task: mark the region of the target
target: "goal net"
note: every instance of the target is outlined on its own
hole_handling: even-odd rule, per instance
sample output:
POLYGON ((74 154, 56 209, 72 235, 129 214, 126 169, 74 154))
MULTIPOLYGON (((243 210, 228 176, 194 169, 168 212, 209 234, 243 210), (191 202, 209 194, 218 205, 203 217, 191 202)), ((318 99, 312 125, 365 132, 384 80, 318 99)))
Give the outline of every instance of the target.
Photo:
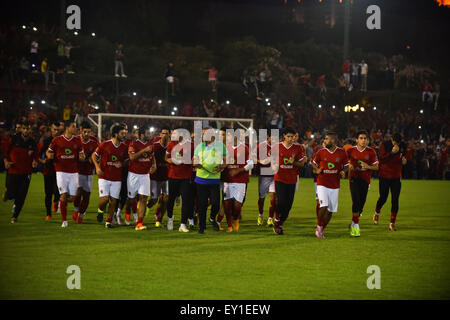
MULTIPOLYGON (((200 125, 204 127, 208 126, 219 129, 223 127, 230 128, 240 127, 251 132, 253 128, 253 119, 237 118, 219 118, 197 117, 173 116, 153 115, 131 114, 101 113, 97 114, 89 114, 87 117, 93 125, 93 131, 96 131, 100 142, 109 139, 110 135, 110 128, 113 124, 118 122, 122 123, 126 123, 130 132, 137 128, 144 127, 149 128, 151 133, 155 135, 164 127, 169 127, 172 129, 177 129, 182 128, 194 133, 194 127, 200 125)), ((253 135, 249 135, 249 139, 252 140, 253 135)))

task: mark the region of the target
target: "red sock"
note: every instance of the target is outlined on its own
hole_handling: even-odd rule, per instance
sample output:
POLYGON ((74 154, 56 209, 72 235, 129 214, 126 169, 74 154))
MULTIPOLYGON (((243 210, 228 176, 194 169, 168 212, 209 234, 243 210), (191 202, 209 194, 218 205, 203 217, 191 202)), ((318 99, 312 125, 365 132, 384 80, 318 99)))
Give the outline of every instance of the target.
POLYGON ((275 213, 275 220, 279 221, 280 220, 280 216, 279 213, 275 213))
POLYGON ((232 225, 231 217, 232 215, 232 202, 229 200, 225 200, 224 203, 224 209, 226 217, 228 227, 231 227, 232 225))
POLYGON ((63 202, 61 199, 60 204, 60 208, 62 219, 62 221, 66 221, 67 215, 67 202, 63 202))
POLYGON ((138 219, 137 223, 140 224, 138 223, 143 223, 143 219, 145 218, 142 217, 138 217, 138 219))
POLYGON ((354 224, 358 224, 359 222, 359 216, 357 216, 353 215, 352 220, 354 224))
POLYGON ((397 212, 391 212, 391 217, 390 222, 394 224, 396 220, 397 212))
POLYGON ((218 215, 216 220, 219 224, 223 219, 224 215, 218 215))
POLYGON ((83 214, 85 213, 88 207, 89 203, 89 198, 85 197, 83 197, 83 198, 80 205, 79 210, 80 213, 83 214))
POLYGON ((112 217, 107 217, 106 220, 106 222, 111 222, 112 221, 112 217))
POLYGON ((264 211, 264 202, 265 198, 262 198, 258 199, 258 204, 259 214, 262 215, 264 211))
POLYGON ((137 213, 137 202, 133 202, 132 207, 132 211, 133 213, 137 213))
POLYGON ((269 217, 272 218, 274 217, 275 207, 276 203, 275 202, 275 196, 274 196, 271 201, 270 203, 269 212, 269 217))
POLYGON ((236 201, 235 200, 234 205, 233 216, 235 220, 238 220, 241 214, 242 206, 242 204, 241 204, 236 201))

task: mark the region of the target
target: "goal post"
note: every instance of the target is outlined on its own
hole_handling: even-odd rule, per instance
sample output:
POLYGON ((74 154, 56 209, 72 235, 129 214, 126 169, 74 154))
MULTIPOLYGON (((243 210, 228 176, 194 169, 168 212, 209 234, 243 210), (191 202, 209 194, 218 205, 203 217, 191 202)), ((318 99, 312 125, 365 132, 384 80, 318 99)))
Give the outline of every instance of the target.
MULTIPOLYGON (((106 119, 111 118, 123 118, 140 119, 144 119, 167 120, 168 122, 172 121, 205 121, 228 122, 233 124, 235 123, 241 127, 246 130, 254 129, 254 124, 253 119, 245 118, 228 118, 206 117, 197 117, 175 116, 154 115, 132 114, 106 113, 99 113, 95 114, 89 114, 87 117, 91 123, 97 127, 98 139, 102 142, 102 133, 103 125, 106 119)), ((254 135, 250 134, 249 138, 252 140, 254 135)))

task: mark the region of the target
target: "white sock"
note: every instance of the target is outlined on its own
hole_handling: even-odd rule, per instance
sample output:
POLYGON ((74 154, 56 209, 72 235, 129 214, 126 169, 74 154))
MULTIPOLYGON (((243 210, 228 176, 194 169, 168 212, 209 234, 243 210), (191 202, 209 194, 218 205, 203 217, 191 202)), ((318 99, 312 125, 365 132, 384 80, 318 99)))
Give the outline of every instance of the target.
POLYGON ((182 223, 181 225, 180 223, 180 228, 184 228, 182 227, 186 228, 186 225, 182 223))
POLYGON ((172 218, 168 218, 168 221, 171 222, 173 221, 173 216, 172 218))
POLYGON ((354 227, 355 225, 355 224, 352 220, 351 227, 354 227))
POLYGON ((377 213, 376 210, 374 214, 377 216, 381 215, 379 214, 381 213, 377 213))
POLYGON ((74 211, 79 211, 79 208, 78 207, 74 207, 74 211))
POLYGON ((264 215, 263 214, 259 214, 259 217, 263 218, 264 215))
POLYGON ((137 213, 133 213, 133 217, 135 221, 136 220, 137 222, 138 218, 138 214, 137 213))
POLYGON ((354 226, 355 228, 359 228, 359 224, 354 224, 354 226))
POLYGON ((189 223, 189 225, 193 225, 194 224, 194 220, 192 219, 188 219, 189 223))
POLYGON ((272 221, 273 219, 274 218, 270 217, 267 219, 272 221))
POLYGON ((79 218, 83 218, 84 216, 83 212, 82 214, 81 212, 79 215, 79 218))

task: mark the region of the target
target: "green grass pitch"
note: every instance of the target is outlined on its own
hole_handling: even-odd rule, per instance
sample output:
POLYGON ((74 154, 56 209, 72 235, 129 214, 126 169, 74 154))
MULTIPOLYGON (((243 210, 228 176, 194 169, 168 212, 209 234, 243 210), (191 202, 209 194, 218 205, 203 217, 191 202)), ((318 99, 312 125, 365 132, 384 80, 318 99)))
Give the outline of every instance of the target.
MULTIPOLYGON (((34 174, 26 202, 17 224, 10 225, 11 202, 2 203, 0 207, 0 299, 272 299, 450 299, 450 195, 449 181, 403 181, 396 233, 389 232, 390 197, 383 209, 380 226, 371 225, 372 215, 378 194, 378 180, 373 180, 363 215, 360 220, 361 238, 349 237, 348 225, 351 221, 351 202, 347 180, 342 180, 338 210, 325 232, 327 239, 315 239, 315 203, 312 179, 301 179, 290 216, 285 225, 285 235, 277 236, 269 227, 256 227, 257 209, 257 180, 253 177, 248 187, 247 199, 243 209, 241 227, 238 233, 213 232, 209 227, 203 236, 195 232, 184 234, 178 232, 180 207, 175 207, 174 231, 155 228, 153 214, 144 221, 150 229, 140 232, 125 226, 107 230, 96 221, 97 183, 94 178, 93 194, 84 225, 78 225, 69 220, 69 227, 62 230, 59 214, 50 222, 44 221, 45 213, 42 175, 34 174), (69 265, 78 265, 81 271, 81 290, 69 290, 65 284, 69 275, 65 272, 69 265), (378 265, 381 271, 381 289, 368 290, 366 283, 369 276, 366 269, 371 265, 378 265)), ((5 174, 0 176, 1 191, 4 190, 5 174)), ((269 201, 266 199, 266 218, 269 201)), ((73 207, 69 205, 69 218, 73 207)))

